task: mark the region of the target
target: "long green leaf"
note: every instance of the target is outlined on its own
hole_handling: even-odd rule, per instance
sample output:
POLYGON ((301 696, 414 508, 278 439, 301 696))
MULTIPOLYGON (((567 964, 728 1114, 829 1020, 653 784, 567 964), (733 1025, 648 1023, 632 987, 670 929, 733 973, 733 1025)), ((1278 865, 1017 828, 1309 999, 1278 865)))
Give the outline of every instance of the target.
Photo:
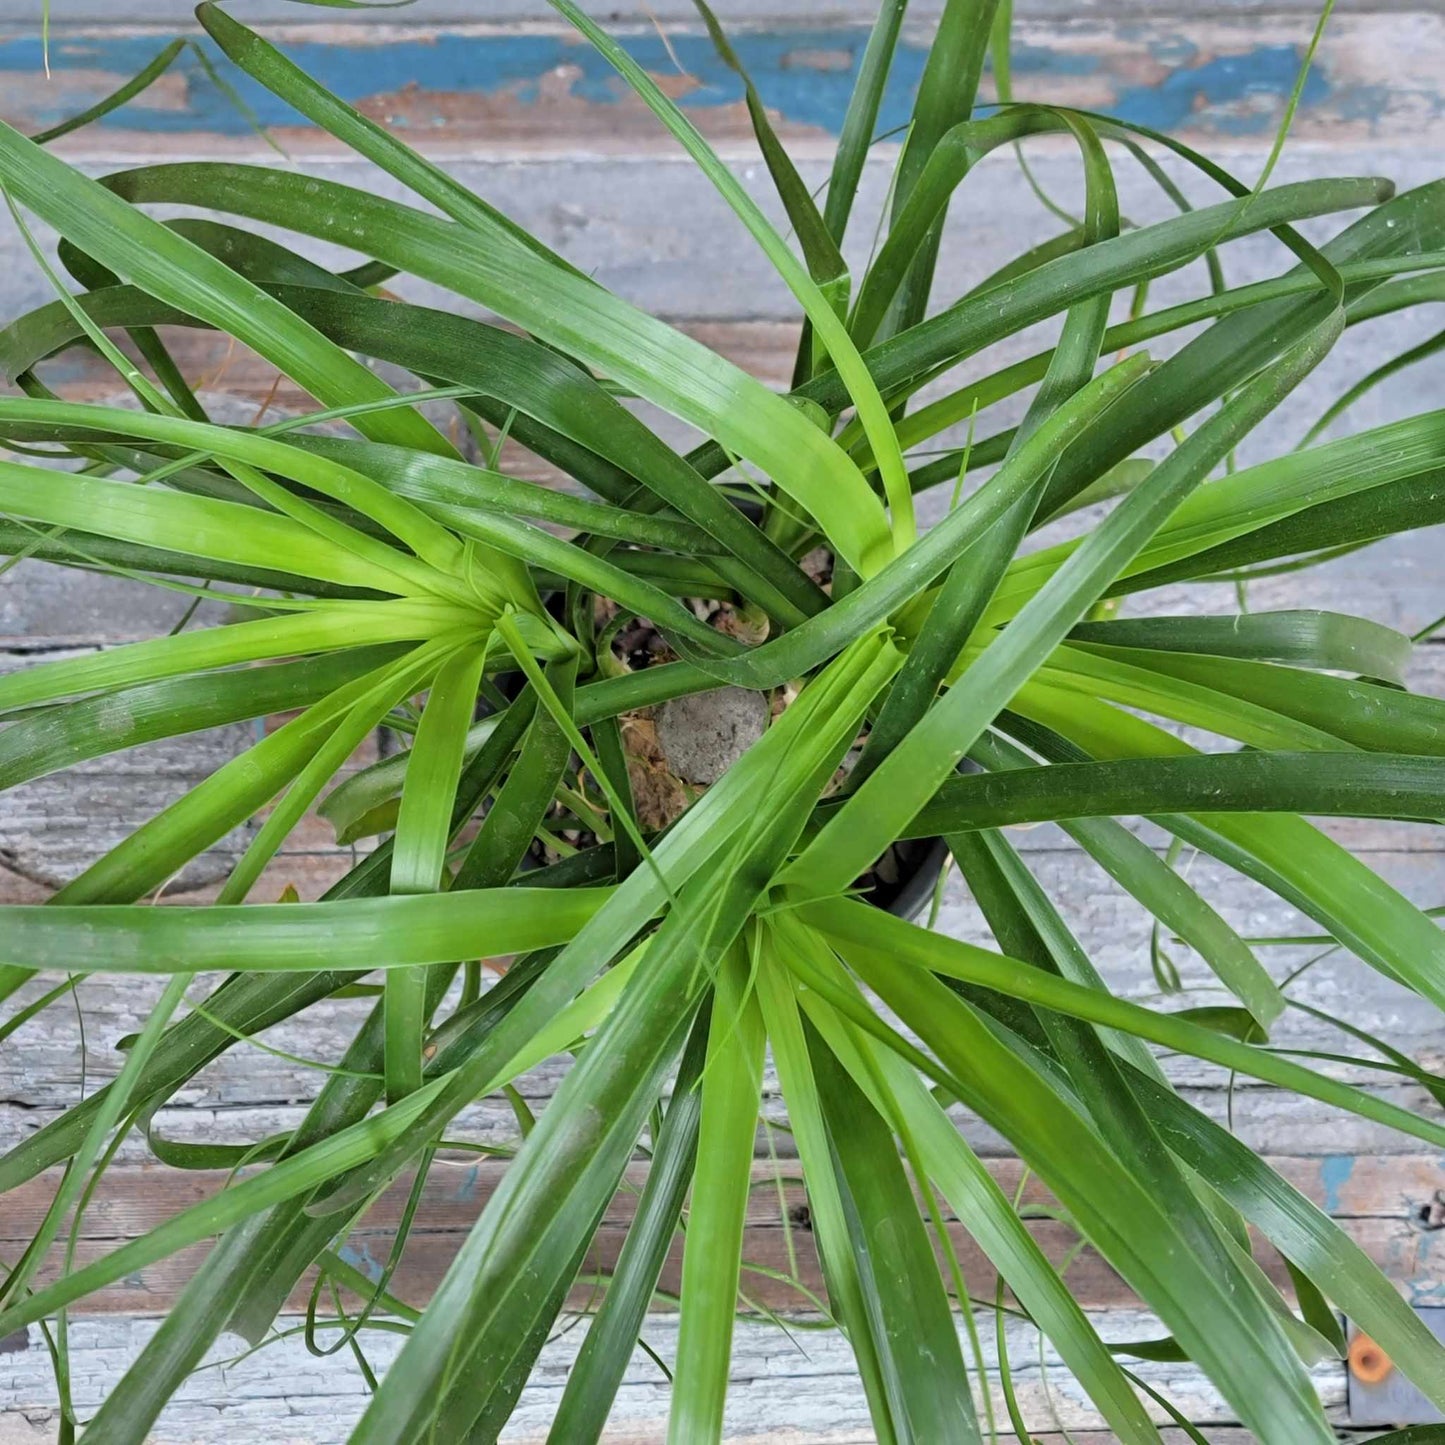
MULTIPOLYGON (((819 610, 823 595, 784 554, 582 368, 550 348, 466 316, 336 291, 313 278, 297 279, 268 259, 262 280, 280 300, 341 346, 429 375, 477 388, 476 402, 501 423, 511 418, 511 434, 610 500, 640 510, 647 495, 635 498, 634 478, 647 488, 654 504, 669 503, 746 563, 750 587, 763 587, 758 599, 792 618, 819 610)), ((13 377, 82 334, 70 312, 56 302, 24 316, 0 333, 0 359, 13 377)), ((194 325, 194 320, 130 287, 112 287, 82 299, 84 310, 101 325, 124 325, 138 320, 194 325)), ((413 459, 405 469, 386 465, 398 456, 383 449, 375 462, 376 470, 406 478, 434 475, 413 459)), ((295 438, 292 444, 337 452, 346 445, 333 438, 295 438)), ((354 447, 340 460, 357 463, 354 447)))
MULTIPOLYGON (((912 496, 901 451, 890 418, 874 380, 831 301, 776 231, 748 192, 714 152, 688 118, 647 73, 571 0, 549 0, 615 69, 676 138, 737 215, 801 305, 822 347, 828 354, 869 437, 891 512, 893 547, 900 551, 915 538, 915 523, 912 496)), ((864 577, 884 559, 875 555, 860 565, 851 555, 848 560, 864 577)), ((779 485, 787 487, 786 477, 776 476, 779 485)))
MULTIPOLYGON (((893 190, 892 221, 896 225, 937 145, 948 129, 967 119, 972 110, 991 37, 998 0, 946 0, 936 36, 930 48, 914 101, 907 137, 897 164, 893 190)), ((910 327, 922 319, 931 292, 937 255, 942 236, 941 221, 920 241, 910 274, 904 284, 892 330, 910 327)))
POLYGON ((675 1237, 696 1160, 701 1099, 698 1085, 706 1055, 709 1012, 704 1004, 684 1054, 660 1132, 653 1142, 646 1183, 601 1305, 572 1366, 548 1436, 550 1445, 585 1445, 600 1438, 636 1344, 668 1250, 675 1237))
MULTIPOLYGON (((1222 982, 1241 1000, 1252 1000, 1257 1017, 1277 1012, 1282 1003, 1278 991, 1250 948, 1203 897, 1165 860, 1160 858, 1146 842, 1113 818, 1064 821, 1063 828, 1102 868, 1146 908, 1157 921, 1185 940, 1213 969, 1222 982)), ((992 771, 1027 767, 1031 761, 1028 755, 993 733, 978 742, 970 756, 992 771)))
MULTIPOLYGON (((474 645, 444 660, 432 681, 414 742, 393 841, 391 888, 393 894, 435 893, 444 884, 454 796, 464 762, 466 732, 474 711, 486 654, 484 647, 474 645)), ((388 1102, 393 1102, 421 1086, 425 1021, 426 970, 412 967, 389 975, 385 987, 385 1041, 384 1064, 388 1102)))
MULTIPOLYGON (((1388 977, 1407 981, 1417 992, 1445 1006, 1439 978, 1445 943, 1437 924, 1362 861, 1301 818, 1286 814, 1207 814, 1195 815, 1155 814, 1155 821, 1268 887, 1325 926, 1335 938, 1388 977)), ((1102 757, 1180 755, 1193 751, 1184 742, 1150 723, 1107 705, 1029 684, 1028 699, 1018 705, 1045 728, 1036 741, 1042 754, 1075 762, 1082 747, 1085 756, 1102 757), (1070 739, 1058 750, 1059 738, 1070 739)), ((1035 746, 1029 727, 1019 730, 1011 720, 1008 729, 1035 746)))
POLYGON ((931 967, 950 976, 1108 1028, 1113 1028, 1262 1079, 1385 1124, 1405 1134, 1433 1142, 1445 1141, 1445 1128, 1351 1086, 1342 1084, 1255 1046, 1241 1042, 1194 1023, 1119 1000, 1097 990, 1060 979, 1027 964, 927 932, 877 911, 850 903, 834 902, 808 905, 802 915, 836 938, 871 951, 892 950, 889 956, 931 967))
MULTIPOLYGON (((556 267, 576 274, 575 269, 510 219, 463 186, 443 168, 426 160, 401 142, 383 126, 341 101, 264 39, 208 0, 197 7, 195 16, 231 62, 326 131, 401 181, 452 219, 471 225, 486 234, 496 229, 556 267)), ((332 3, 336 0, 314 0, 318 3, 332 3)), ((394 0, 398 5, 412 0, 394 0)))
POLYGON ((1251 612, 1228 617, 1161 616, 1082 624, 1070 634, 1071 642, 1095 643, 1115 647, 1151 649, 1287 663, 1305 667, 1352 672, 1401 685, 1414 649, 1410 639, 1394 629, 1363 618, 1316 610, 1292 610, 1275 612, 1251 612))
POLYGON ((981 1441, 968 1377, 934 1251, 935 1245, 924 1229, 914 1185, 906 1176, 892 1130, 826 1043, 816 1032, 808 1041, 839 1189, 852 1238, 863 1295, 884 1364, 892 1414, 900 1440, 924 1442, 944 1437, 970 1443, 981 1441))
MULTIPOLYGON (((983 613, 989 599, 1032 522, 1052 470, 1051 464, 1039 467, 1031 485, 967 555, 955 563, 930 612, 903 671, 877 719, 853 778, 860 784, 922 718, 983 613)), ((1106 293, 1071 306, 1044 380, 1010 443, 1007 459, 1016 456, 1040 427, 1067 402, 1087 391, 1098 361, 1111 300, 1106 293)), ((1087 215, 1083 230, 1086 242, 1093 243, 1117 234, 1120 222, 1112 171, 1097 138, 1087 126, 1068 117, 1067 123, 1079 140, 1085 163, 1087 215)))
POLYGON ((719 964, 713 999, 707 1062, 703 1077, 697 1163, 684 1252, 678 1348, 669 1421, 669 1440, 680 1443, 721 1436, 731 1360, 731 1343, 762 1080, 764 1036, 761 1014, 749 986, 746 955, 734 948, 719 964))
POLYGON ((388 899, 350 899, 340 903, 250 905, 245 907, 138 909, 124 907, 19 905, 4 910, 6 935, 0 949, 4 961, 83 972, 160 974, 228 970, 273 972, 320 970, 341 956, 353 970, 449 962, 459 958, 527 951, 567 940, 607 901, 610 889, 539 890, 519 888, 388 899))
POLYGON ((825 200, 824 220, 835 241, 841 246, 874 135, 909 0, 882 0, 866 46, 839 135, 825 200))
MULTIPOLYGON (((965 1102, 1005 1133, 1061 1200, 1081 1230, 1148 1301, 1253 1430, 1266 1437, 1325 1442, 1331 1437, 1316 1397, 1266 1302, 1251 1292, 1234 1289, 1199 1261, 1167 1212, 1115 1158, 1088 1122, 1043 1077, 1020 1063, 964 1003, 924 970, 853 948, 849 960, 865 965, 867 980, 966 1084, 965 1102)), ((849 916, 847 926, 853 932, 852 904, 809 905, 808 918, 849 916)), ((909 925, 899 925, 933 956, 936 949, 960 947, 909 925)), ((1022 964, 1020 970, 1046 980, 1053 989, 1070 987, 1022 964)), ((1077 993, 1095 1001, 1095 991, 1081 987, 1077 993)), ((889 933, 889 948, 902 940, 889 933)))
POLYGON ((906 836, 933 837, 943 833, 1076 818, 1168 813, 1271 812, 1358 817, 1411 818, 1429 821, 1445 815, 1445 758, 1358 753, 1287 753, 1245 751, 1228 754, 1204 754, 1030 767, 950 778, 904 832, 906 836))
POLYGON ((171 679, 114 692, 24 717, 0 731, 0 786, 10 787, 96 757, 150 742, 306 706, 345 683, 400 655, 400 648, 354 648, 313 659, 171 679))
POLYGON ((41 703, 76 694, 139 684, 209 669, 309 652, 337 651, 358 646, 422 640, 455 632, 460 640, 475 633, 477 617, 447 603, 416 600, 375 602, 334 602, 314 611, 247 622, 124 645, 104 653, 41 663, 0 679, 0 709, 41 703))
POLYGON ((1202 1116, 1172 1092, 1142 1080, 1137 1083, 1168 1145, 1216 1188, 1387 1351, 1394 1362, 1437 1406, 1445 1407, 1445 1350, 1382 1272, 1345 1230, 1281 1177, 1227 1130, 1202 1116))

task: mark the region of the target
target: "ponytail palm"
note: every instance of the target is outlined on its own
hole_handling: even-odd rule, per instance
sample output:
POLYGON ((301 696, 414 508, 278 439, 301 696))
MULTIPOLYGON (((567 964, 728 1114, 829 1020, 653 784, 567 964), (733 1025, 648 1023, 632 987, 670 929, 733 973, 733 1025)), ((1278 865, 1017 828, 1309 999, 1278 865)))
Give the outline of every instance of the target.
POLYGON ((2 910, 0 990, 13 995, 38 970, 167 975, 172 981, 113 1082, 0 1157, 0 1190, 68 1165, 53 1208, 0 1290, 0 1333, 51 1318, 113 1282, 200 1241, 220 1239, 83 1438, 137 1443, 223 1330, 260 1342, 307 1270, 353 1293, 363 1284, 333 1249, 395 1178, 426 1174, 461 1111, 559 1051, 576 1059, 428 1302, 398 1302, 380 1285, 334 1329, 384 1324, 409 1336, 353 1433, 358 1442, 495 1439, 511 1413, 631 1162, 650 1162, 634 1218, 557 1410, 554 1441, 598 1439, 671 1247, 684 1238, 672 1438, 720 1438, 765 1060, 772 1057, 801 1167, 827 1296, 810 1300, 849 1340, 880 1441, 982 1440, 995 1407, 956 1314, 975 1308, 940 1226, 950 1209, 1121 1441, 1158 1441, 1157 1415, 949 1115, 959 1103, 1002 1135, 1261 1441, 1331 1441, 1307 1367, 1340 1346, 1332 1308, 1344 1311, 1442 1406, 1445 1355, 1341 1228, 1173 1089, 1156 1049, 1192 1056, 1441 1146, 1445 1124, 1268 1046, 1288 995, 1264 958, 1124 818, 1142 817, 1272 891, 1426 1007, 1445 1005, 1445 945, 1436 924, 1306 816, 1436 819, 1445 811, 1445 703, 1407 691, 1411 641, 1374 621, 1312 610, 1207 618, 1150 614, 1153 586, 1289 567, 1444 518, 1445 412, 1419 416, 1233 469, 1233 458, 1359 323, 1442 296, 1445 182, 1399 195, 1377 178, 1322 179, 1253 191, 1179 143, 1086 113, 1033 104, 973 118, 971 93, 998 16, 988 0, 949 0, 902 151, 889 239, 855 279, 841 249, 902 6, 886 5, 867 51, 826 202, 817 210, 749 83, 750 110, 797 252, 653 81, 570 0, 553 0, 680 142, 790 288, 807 323, 789 396, 596 284, 210 3, 197 14, 228 60, 404 185, 412 203, 278 169, 218 162, 147 165, 94 180, 0 125, 0 179, 16 211, 54 227, 77 288, 0 331, 0 358, 20 394, 0 398, 0 540, 6 551, 193 593, 224 586, 241 620, 20 670, 0 678, 0 778, 8 786, 138 744, 289 710, 292 718, 138 829, 43 906, 2 910), (236 1042, 358 986, 376 1003, 296 1130, 223 1158, 248 1167, 211 1198, 48 1284, 37 1271, 113 1144, 236 1042), (1116 997, 1005 829, 1051 820, 1212 971, 1223 1006, 1184 1012, 1116 997), (925 315, 948 206, 988 151, 1047 130, 1077 150, 1087 193, 1079 225, 925 315), (624 724, 648 708, 729 685, 768 695, 764 735, 663 828, 635 800, 624 724), (215 425, 165 347, 171 327, 210 328, 247 345, 315 401, 311 412, 265 427, 215 425), (959 943, 885 911, 864 881, 901 840, 943 837, 999 948, 959 943), (1109 325, 1113 297, 1266 230, 1296 259, 1284 274, 1109 325), (379 842, 320 902, 247 902, 294 827, 320 801, 346 837, 379 842), (1224 199, 1134 228, 1119 213, 1114 164, 1138 159, 1180 201, 1159 151, 1202 173, 1224 199), (269 809, 214 905, 137 906, 192 858, 269 809), (46 360, 77 345, 101 351, 137 395, 134 408, 62 401, 42 381, 46 360), (1057 317, 1055 344, 1008 369, 964 368, 990 345, 1057 317), (332 790, 344 763, 379 725, 412 735, 410 749, 332 790), (448 402, 491 449, 486 465, 465 460, 417 403, 448 402), (499 469, 506 436, 576 484, 554 491, 499 469), (635 618, 660 637, 666 660, 633 671, 612 641, 635 618), (1288 1259, 1297 1297, 1287 1302, 1249 1254, 1248 1225, 1288 1259), (456 307, 431 311, 380 289, 397 272, 449 290, 456 307), (684 420, 701 438, 686 456, 663 441, 631 398, 684 420), (362 264, 338 273, 304 257, 305 239, 344 240, 362 264), (955 485, 945 519, 918 536, 914 494, 955 485), (983 415, 1033 387, 1016 426, 983 415), (1336 232, 1317 249, 1294 226, 1323 217, 1336 232), (477 960, 515 958, 485 991, 477 960), (151 205, 212 213, 156 220, 151 205))

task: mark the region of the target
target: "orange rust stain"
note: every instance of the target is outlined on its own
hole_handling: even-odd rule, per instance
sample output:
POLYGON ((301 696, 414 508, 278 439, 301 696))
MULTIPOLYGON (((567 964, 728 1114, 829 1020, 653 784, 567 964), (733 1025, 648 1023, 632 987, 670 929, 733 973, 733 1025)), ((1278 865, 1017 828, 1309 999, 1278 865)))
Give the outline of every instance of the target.
POLYGON ((1348 1355, 1350 1369, 1355 1378, 1366 1384, 1378 1384, 1387 1378, 1394 1368, 1392 1361, 1382 1348, 1369 1336, 1361 1333, 1350 1344, 1348 1355))

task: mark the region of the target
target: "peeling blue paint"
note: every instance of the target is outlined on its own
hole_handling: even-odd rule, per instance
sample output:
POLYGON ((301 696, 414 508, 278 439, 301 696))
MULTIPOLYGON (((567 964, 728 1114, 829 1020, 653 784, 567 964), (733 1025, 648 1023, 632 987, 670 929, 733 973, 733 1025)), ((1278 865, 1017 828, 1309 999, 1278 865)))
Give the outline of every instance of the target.
MULTIPOLYGON (((415 125, 428 124, 427 96, 510 97, 523 106, 539 103, 545 77, 563 74, 569 95, 590 104, 614 104, 626 95, 625 87, 604 60, 584 44, 562 34, 441 34, 375 44, 303 42, 289 46, 289 54, 323 84, 351 102, 407 94, 407 105, 397 107, 415 125)), ((1244 54, 1201 60, 1192 42, 1162 40, 1155 36, 1148 45, 1152 57, 1173 67, 1159 84, 1124 86, 1111 109, 1123 118, 1169 131, 1200 121, 1234 134, 1272 130, 1298 71, 1302 52, 1291 45, 1260 46, 1244 54)), ((847 27, 740 33, 735 45, 768 104, 794 123, 837 134, 862 60, 867 31, 847 27)), ((26 126, 52 125, 93 101, 110 84, 141 69, 157 52, 154 39, 122 36, 73 39, 52 46, 53 80, 44 81, 40 41, 30 37, 0 41, 0 74, 36 76, 36 85, 16 87, 26 126)), ((186 53, 173 68, 186 84, 183 101, 163 84, 97 124, 103 127, 165 133, 246 134, 252 123, 208 77, 194 54, 186 53)), ((682 107, 699 112, 740 102, 742 85, 702 34, 674 34, 668 44, 652 32, 625 37, 626 48, 643 67, 662 78, 678 74, 672 54, 694 83, 679 97, 682 107)), ((1013 55, 1017 89, 1024 96, 1047 97, 1051 82, 1094 76, 1107 67, 1099 55, 1021 44, 1013 55)), ((879 121, 880 132, 904 125, 926 61, 925 47, 909 42, 899 47, 879 121)), ((298 125, 299 117, 283 102, 233 69, 208 44, 208 52, 261 123, 270 126, 298 125)), ((1303 91, 1305 108, 1327 102, 1332 90, 1317 64, 1303 91)), ((439 108, 434 123, 447 123, 439 108)))
POLYGON ((1356 1159, 1354 1155, 1336 1155, 1323 1158, 1320 1164, 1320 1177, 1324 1195, 1324 1206, 1327 1214, 1336 1215, 1342 1210, 1341 1191, 1348 1184, 1354 1170, 1356 1159))
POLYGON ((343 1261, 364 1274, 373 1283, 380 1282, 384 1272, 383 1266, 372 1257, 367 1243, 363 1239, 359 1246, 348 1240, 340 1245, 337 1254, 343 1261))
MULTIPOLYGON (((1052 78, 1093 76, 1101 70, 1103 62, 1099 55, 1072 51, 1061 51, 1015 41, 1011 50, 1012 70, 1016 81, 1040 81, 1052 78)), ((1027 84, 1016 88, 1029 92, 1029 98, 1047 93, 1041 85, 1035 93, 1027 84)))
MULTIPOLYGON (((1388 87, 1382 84, 1358 84, 1337 90, 1334 100, 1334 108, 1342 121, 1375 123, 1385 114, 1391 99, 1391 93, 1388 87)), ((1434 114, 1439 115, 1442 109, 1440 96, 1435 95, 1426 97, 1434 114)), ((1412 98, 1419 100, 1420 96, 1417 91, 1412 98)))
MULTIPOLYGON (((1110 110, 1122 119, 1166 132, 1180 129, 1208 114, 1210 128, 1230 134, 1250 134, 1275 128, 1281 115, 1277 102, 1289 95, 1298 77, 1302 56, 1298 46, 1259 46, 1245 55, 1221 57, 1171 70, 1159 85, 1129 87, 1119 92, 1110 110)), ((1301 94, 1302 109, 1322 103, 1330 94, 1330 86, 1316 66, 1310 70, 1301 94)))

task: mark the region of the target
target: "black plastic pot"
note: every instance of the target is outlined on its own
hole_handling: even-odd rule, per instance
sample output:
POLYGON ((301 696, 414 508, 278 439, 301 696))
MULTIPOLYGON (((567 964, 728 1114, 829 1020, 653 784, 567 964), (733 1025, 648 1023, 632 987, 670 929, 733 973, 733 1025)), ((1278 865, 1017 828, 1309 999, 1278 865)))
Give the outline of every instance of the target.
POLYGON ((865 895, 866 900, 900 918, 911 921, 929 904, 948 857, 948 850, 944 839, 937 838, 910 840, 894 845, 893 851, 898 863, 900 875, 895 883, 879 883, 865 895))
MULTIPOLYGON (((948 846, 942 837, 925 838, 906 840, 893 846, 899 862, 899 875, 895 883, 877 885, 865 895, 868 902, 910 922, 929 904, 948 857, 948 846)), ((982 771, 979 765, 966 758, 959 765, 957 772, 970 774, 982 771)))

